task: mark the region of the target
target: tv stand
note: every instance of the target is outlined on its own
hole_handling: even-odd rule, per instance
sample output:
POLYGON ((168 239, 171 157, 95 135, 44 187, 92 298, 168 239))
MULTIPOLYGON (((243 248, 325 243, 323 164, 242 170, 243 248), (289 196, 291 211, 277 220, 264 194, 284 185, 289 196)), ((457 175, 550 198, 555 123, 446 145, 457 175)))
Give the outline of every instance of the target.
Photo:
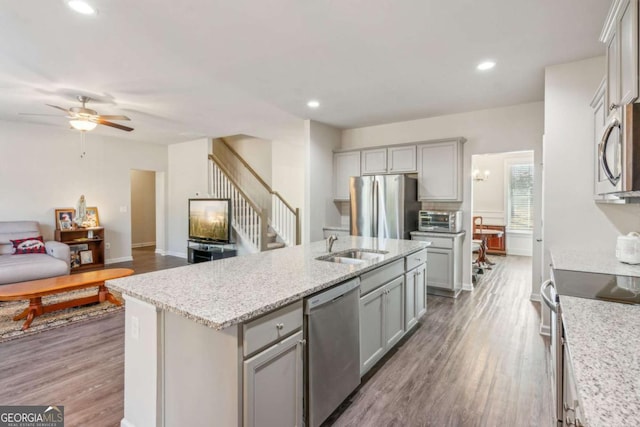
POLYGON ((221 244, 209 243, 193 240, 188 240, 188 264, 204 262, 226 258, 237 256, 237 250, 233 244, 221 244))

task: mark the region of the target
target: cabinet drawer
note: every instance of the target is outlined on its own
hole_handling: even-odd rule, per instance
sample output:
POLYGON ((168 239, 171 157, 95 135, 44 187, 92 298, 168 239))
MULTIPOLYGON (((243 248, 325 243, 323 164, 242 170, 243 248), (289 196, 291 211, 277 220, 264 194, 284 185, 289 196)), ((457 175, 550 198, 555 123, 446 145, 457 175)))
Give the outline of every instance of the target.
POLYGON ((387 265, 366 273, 361 276, 360 291, 361 296, 366 294, 385 284, 395 278, 404 274, 404 259, 400 259, 387 265))
POLYGON ((277 310, 264 316, 244 324, 243 327, 243 348, 244 356, 249 355, 279 340, 302 327, 303 321, 302 301, 299 301, 277 310))
POLYGON ((430 241, 432 243, 431 247, 440 248, 452 249, 453 247, 453 239, 449 238, 432 237, 428 237, 424 240, 430 241))
POLYGON ((406 263, 406 271, 409 271, 418 266, 426 262, 427 260, 427 250, 425 249, 405 257, 406 263))

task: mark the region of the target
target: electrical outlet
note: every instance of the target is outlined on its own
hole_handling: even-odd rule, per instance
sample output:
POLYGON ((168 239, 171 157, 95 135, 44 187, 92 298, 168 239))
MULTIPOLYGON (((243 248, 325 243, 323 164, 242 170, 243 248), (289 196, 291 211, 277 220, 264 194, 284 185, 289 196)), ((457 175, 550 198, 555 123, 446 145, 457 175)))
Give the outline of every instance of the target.
POLYGON ((139 340, 139 318, 135 316, 131 316, 131 338, 135 340, 139 340))
POLYGON ((109 242, 106 242, 105 245, 105 249, 108 249, 106 250, 110 249, 111 246, 109 242))

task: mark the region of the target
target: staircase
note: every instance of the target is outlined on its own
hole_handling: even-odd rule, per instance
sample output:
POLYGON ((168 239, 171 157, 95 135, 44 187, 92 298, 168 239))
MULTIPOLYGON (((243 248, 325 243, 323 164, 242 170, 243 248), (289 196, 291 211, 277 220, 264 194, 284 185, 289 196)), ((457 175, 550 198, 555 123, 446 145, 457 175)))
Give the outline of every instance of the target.
POLYGON ((232 208, 232 226, 241 242, 253 252, 269 250, 300 244, 300 226, 299 209, 294 209, 256 173, 252 167, 222 138, 213 139, 213 152, 209 156, 209 192, 214 198, 231 198, 232 208))

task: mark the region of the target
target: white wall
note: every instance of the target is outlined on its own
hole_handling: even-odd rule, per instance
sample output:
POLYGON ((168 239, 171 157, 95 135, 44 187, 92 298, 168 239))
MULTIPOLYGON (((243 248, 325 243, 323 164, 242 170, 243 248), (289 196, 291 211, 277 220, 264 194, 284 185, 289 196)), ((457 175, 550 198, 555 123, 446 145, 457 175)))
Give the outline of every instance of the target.
POLYGON ((132 247, 154 246, 156 242, 156 173, 152 171, 130 170, 131 190, 131 235, 132 247))
MULTIPOLYGON (((423 119, 355 129, 345 130, 342 137, 342 145, 343 149, 423 141, 449 137, 464 136, 467 140, 464 149, 464 166, 463 170, 464 200, 461 204, 442 204, 446 208, 459 208, 463 210, 466 230, 471 230, 471 155, 478 154, 531 150, 540 152, 543 132, 543 115, 544 109, 542 101, 526 104, 423 119)), ((470 236, 466 236, 463 246, 463 283, 466 289, 471 288, 471 255, 470 236)))
POLYGON ((555 246, 598 247, 614 253, 617 235, 640 229, 640 204, 614 205, 598 204, 593 201, 594 176, 594 153, 593 115, 590 102, 605 72, 604 56, 588 60, 548 67, 545 74, 545 183, 544 205, 545 233, 545 253, 555 246))
MULTIPOLYGON (((617 235, 640 230, 640 205, 608 205, 596 204, 593 200, 595 154, 593 117, 590 102, 605 72, 605 61, 604 56, 581 61, 547 67, 545 71, 545 88, 544 219, 545 224, 544 241, 545 267, 550 263, 549 248, 559 247, 596 248, 614 253, 617 235)), ((548 278, 548 267, 541 272, 548 278)))
POLYGON ((325 124, 313 121, 308 121, 309 135, 309 149, 307 159, 308 180, 305 205, 306 211, 310 214, 305 217, 309 223, 309 241, 323 240, 323 226, 338 226, 341 220, 339 208, 333 201, 333 150, 339 148, 341 143, 341 131, 325 124))
POLYGON ((117 262, 131 259, 130 177, 129 170, 136 169, 167 171, 167 147, 162 145, 134 142, 117 138, 117 131, 109 129, 96 133, 86 133, 86 156, 80 159, 80 134, 65 127, 39 125, 24 123, 0 122, 0 220, 39 220, 45 238, 53 239, 55 208, 76 206, 80 195, 84 194, 88 206, 98 206, 100 222, 105 228, 105 237, 111 248, 105 252, 106 262, 117 262))
POLYGON ((272 185, 272 145, 270 141, 245 135, 226 136, 224 139, 258 174, 267 184, 272 185))
POLYGON ((168 149, 168 172, 167 225, 168 249, 167 254, 187 258, 188 223, 188 198, 206 198, 208 193, 209 168, 208 161, 208 156, 211 152, 211 139, 204 138, 196 140, 170 145, 168 149))

